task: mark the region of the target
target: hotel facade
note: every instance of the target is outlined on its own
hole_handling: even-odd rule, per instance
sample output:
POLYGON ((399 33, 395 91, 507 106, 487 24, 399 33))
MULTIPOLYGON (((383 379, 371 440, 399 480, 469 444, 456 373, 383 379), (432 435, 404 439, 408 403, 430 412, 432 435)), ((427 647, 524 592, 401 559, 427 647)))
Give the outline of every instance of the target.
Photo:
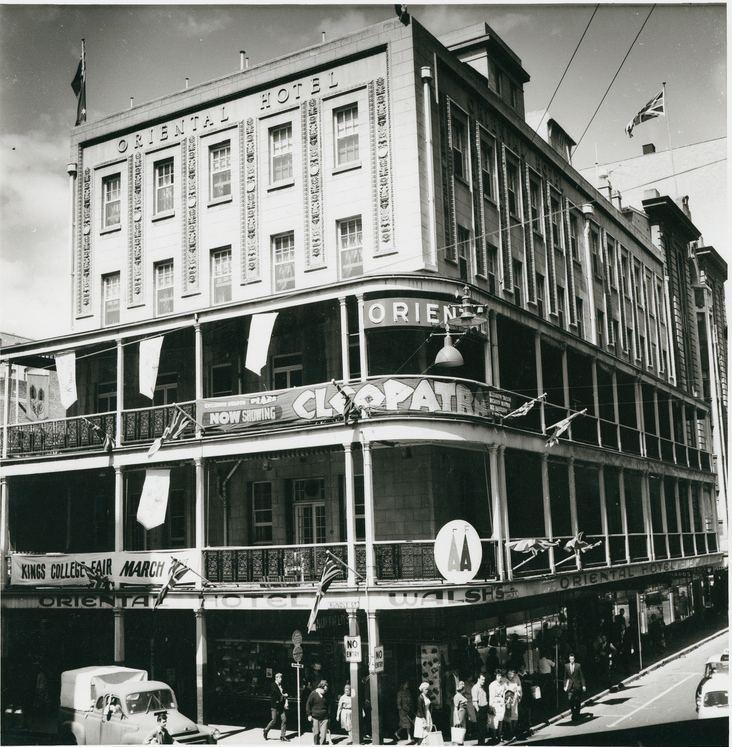
POLYGON ((175 688, 183 711, 215 724, 262 721, 274 672, 282 671, 292 694, 297 658, 303 682, 326 677, 338 692, 350 676, 342 639, 358 631, 364 644, 359 698, 370 698, 375 729, 394 731, 398 685, 429 677, 438 710, 447 703, 452 673, 470 674, 485 656, 487 643, 515 634, 527 645, 555 626, 579 647, 622 608, 644 635, 652 613, 676 625, 708 606, 726 535, 726 340, 722 289, 727 266, 712 247, 701 247, 686 204, 651 190, 639 206, 621 208, 571 167, 572 137, 550 118, 543 139, 524 122, 523 85, 530 79, 517 56, 484 23, 439 40, 413 19, 394 19, 73 129, 69 167, 71 330, 59 338, 4 347, 2 363, 53 371, 57 355, 74 352, 77 399, 60 420, 2 425, 3 685, 6 703, 19 698, 33 661, 46 672, 52 692, 63 669, 114 662, 146 669, 175 688), (473 526, 482 549, 470 582, 451 584, 435 565, 435 536, 453 519, 473 526), (146 472, 165 469, 170 479, 165 522, 148 532, 136 520, 146 472), (140 342, 163 336, 153 399, 140 394, 140 342), (328 551, 343 561, 343 573, 325 594, 314 633, 305 628, 328 551), (245 367, 264 313, 277 315, 260 376, 245 367), (152 609, 173 557, 195 570, 152 609), (527 539, 548 539, 553 546, 533 556, 514 544, 527 539), (147 452, 182 410, 188 415, 156 452, 147 452), (591 547, 577 556, 563 547, 581 532, 591 547), (383 672, 367 675, 376 646, 383 646, 383 672), (552 426, 573 415, 568 429, 550 446, 552 426), (130 578, 108 577, 119 562, 130 578), (108 579, 86 575, 83 562, 108 579), (524 415, 505 418, 535 399, 524 415), (351 410, 334 381, 353 399, 351 410), (439 354, 454 366, 434 365, 439 354))

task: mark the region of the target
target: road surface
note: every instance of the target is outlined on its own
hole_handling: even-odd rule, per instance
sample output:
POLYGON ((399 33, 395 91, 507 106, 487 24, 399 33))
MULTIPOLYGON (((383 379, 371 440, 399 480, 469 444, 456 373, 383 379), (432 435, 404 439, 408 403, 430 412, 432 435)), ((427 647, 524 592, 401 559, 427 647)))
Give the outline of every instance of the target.
POLYGON ((629 683, 624 689, 595 698, 582 709, 583 721, 573 724, 568 716, 534 733, 533 737, 515 743, 531 745, 549 744, 556 745, 635 745, 656 744, 685 746, 690 745, 728 745, 729 719, 698 721, 695 706, 695 692, 704 670, 706 660, 730 644, 727 633, 718 637, 629 683))

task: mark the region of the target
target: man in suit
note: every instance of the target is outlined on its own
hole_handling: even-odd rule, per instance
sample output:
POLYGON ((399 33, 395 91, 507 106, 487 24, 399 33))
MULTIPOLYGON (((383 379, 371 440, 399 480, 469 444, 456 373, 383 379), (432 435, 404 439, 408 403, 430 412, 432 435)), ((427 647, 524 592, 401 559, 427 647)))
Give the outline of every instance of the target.
POLYGON ((287 702, 288 694, 284 692, 282 685, 282 673, 276 673, 274 683, 272 687, 270 700, 271 716, 271 720, 265 728, 263 733, 263 737, 266 742, 269 730, 276 727, 279 721, 281 725, 281 730, 280 741, 287 741, 286 732, 287 710, 287 702))
POLYGON ((570 704, 572 721, 576 721, 580 719, 580 714, 582 695, 586 690, 586 684, 581 664, 575 661, 575 657, 574 653, 569 653, 569 662, 565 664, 564 679, 564 689, 567 694, 570 704))
POLYGON ((477 745, 485 745, 486 736, 488 705, 488 700, 486 692, 484 688, 485 682, 485 675, 481 673, 476 682, 471 689, 471 699, 476 712, 477 734, 477 745))

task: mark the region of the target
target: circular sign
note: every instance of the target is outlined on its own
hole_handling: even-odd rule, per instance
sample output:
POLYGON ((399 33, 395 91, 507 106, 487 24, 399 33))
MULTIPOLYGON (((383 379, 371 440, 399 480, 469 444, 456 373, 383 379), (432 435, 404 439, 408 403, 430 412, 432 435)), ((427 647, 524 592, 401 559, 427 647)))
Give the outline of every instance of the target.
POLYGON ((448 582, 455 584, 462 584, 472 580, 476 575, 480 567, 482 559, 482 548, 479 535, 472 525, 463 520, 455 520, 447 523, 441 528, 436 537, 434 547, 435 562, 439 571, 448 582))
POLYGON ((300 645, 296 645, 293 649, 292 656, 294 661, 297 663, 301 662, 303 657, 303 649, 300 645))
POLYGON ((299 647, 301 646, 303 639, 302 632, 297 628, 293 633, 291 639, 294 646, 299 647))

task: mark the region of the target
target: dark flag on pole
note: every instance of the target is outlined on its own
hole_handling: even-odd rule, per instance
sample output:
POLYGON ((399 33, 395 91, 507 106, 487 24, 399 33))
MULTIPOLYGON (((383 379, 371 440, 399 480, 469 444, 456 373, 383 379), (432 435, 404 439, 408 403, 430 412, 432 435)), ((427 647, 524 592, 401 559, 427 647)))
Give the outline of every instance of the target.
POLYGON ((184 575, 190 570, 188 566, 173 557, 170 569, 168 581, 161 587, 154 602, 153 611, 161 604, 171 589, 175 587, 184 575))
POLYGON ((77 109, 76 126, 82 123, 86 122, 86 72, 85 49, 85 42, 82 38, 82 51, 80 60, 74 78, 70 84, 77 98, 77 109))

